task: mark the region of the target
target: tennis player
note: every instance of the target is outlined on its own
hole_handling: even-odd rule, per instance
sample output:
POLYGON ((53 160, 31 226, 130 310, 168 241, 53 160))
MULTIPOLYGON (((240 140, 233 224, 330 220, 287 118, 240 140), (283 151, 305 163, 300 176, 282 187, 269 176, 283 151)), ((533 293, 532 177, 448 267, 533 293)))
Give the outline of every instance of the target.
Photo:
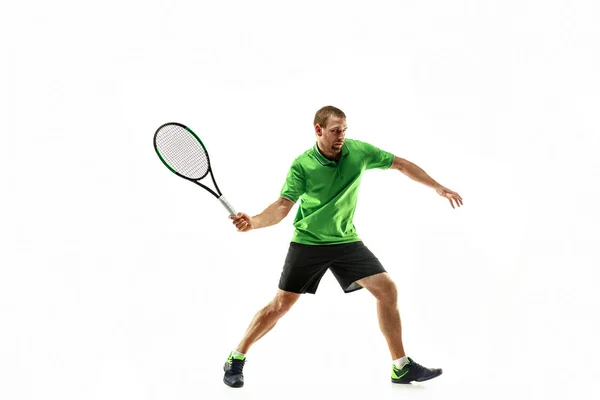
POLYGON ((337 107, 327 106, 317 111, 314 121, 316 144, 293 161, 278 199, 261 213, 252 217, 242 212, 230 217, 239 232, 243 232, 275 225, 284 219, 299 199, 300 203, 294 222, 295 229, 284 264, 275 298, 255 315, 237 348, 230 353, 224 366, 224 383, 232 387, 242 387, 244 383, 243 369, 248 351, 254 343, 270 331, 304 293, 315 294, 320 281, 327 270, 331 270, 344 292, 348 293, 365 288, 376 297, 379 326, 388 344, 392 362, 391 382, 404 384, 429 380, 442 374, 442 369, 424 367, 406 355, 403 345, 401 324, 397 302, 397 288, 377 258, 363 243, 357 234, 353 221, 361 177, 364 171, 373 168, 398 170, 414 180, 430 187, 439 195, 447 199, 453 208, 462 206, 462 199, 459 194, 442 186, 416 165, 370 144, 357 140, 345 139, 347 127, 345 114, 337 107))

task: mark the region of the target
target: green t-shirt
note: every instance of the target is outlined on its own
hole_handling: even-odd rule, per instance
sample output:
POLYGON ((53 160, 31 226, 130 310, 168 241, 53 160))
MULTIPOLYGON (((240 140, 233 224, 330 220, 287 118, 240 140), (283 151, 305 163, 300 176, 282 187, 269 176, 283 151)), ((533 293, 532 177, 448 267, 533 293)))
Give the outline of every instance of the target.
POLYGON ((295 202, 300 198, 300 204, 294 222, 295 230, 292 241, 298 243, 316 245, 348 243, 360 241, 353 223, 354 215, 362 173, 366 170, 376 168, 387 169, 393 164, 394 155, 367 143, 346 138, 339 161, 335 162, 323 156, 316 145, 296 158, 292 164, 281 192, 280 196, 295 202))

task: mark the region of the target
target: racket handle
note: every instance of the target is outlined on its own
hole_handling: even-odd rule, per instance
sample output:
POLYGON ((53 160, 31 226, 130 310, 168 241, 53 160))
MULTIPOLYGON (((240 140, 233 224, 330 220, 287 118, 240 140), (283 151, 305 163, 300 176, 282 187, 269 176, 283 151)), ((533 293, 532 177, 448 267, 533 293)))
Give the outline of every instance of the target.
POLYGON ((236 215, 237 213, 235 210, 223 195, 221 195, 218 199, 221 203, 228 211, 232 216, 236 215))

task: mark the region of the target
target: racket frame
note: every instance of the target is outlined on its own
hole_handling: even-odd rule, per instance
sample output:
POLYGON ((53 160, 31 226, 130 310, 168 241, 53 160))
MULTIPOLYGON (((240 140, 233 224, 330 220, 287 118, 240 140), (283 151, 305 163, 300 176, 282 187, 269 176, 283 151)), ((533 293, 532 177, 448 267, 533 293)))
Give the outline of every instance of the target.
POLYGON ((205 189, 219 200, 224 207, 230 212, 230 215, 235 215, 236 212, 231 205, 225 198, 221 192, 215 179, 212 170, 209 153, 200 138, 188 127, 180 123, 174 122, 169 122, 162 125, 156 130, 153 141, 155 150, 162 163, 172 172, 178 176, 194 183, 205 189), (160 153, 156 142, 159 131, 167 125, 175 125, 185 129, 187 131, 199 142, 203 149, 207 158, 208 167, 206 173, 199 178, 195 179, 184 176, 173 169, 165 160, 160 153), (209 173, 216 190, 216 192, 209 187, 199 182, 201 180, 205 178, 209 173))

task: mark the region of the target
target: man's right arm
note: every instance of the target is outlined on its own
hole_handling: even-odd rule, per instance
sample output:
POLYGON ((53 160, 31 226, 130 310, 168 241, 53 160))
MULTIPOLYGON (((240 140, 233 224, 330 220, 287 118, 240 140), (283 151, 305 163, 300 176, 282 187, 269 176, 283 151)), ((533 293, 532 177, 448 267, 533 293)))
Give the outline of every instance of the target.
POLYGON ((251 217, 244 213, 239 213, 235 216, 230 217, 233 221, 233 223, 240 232, 245 232, 254 229, 262 228, 274 225, 278 223, 286 217, 295 203, 288 199, 281 197, 279 197, 277 201, 268 206, 263 212, 255 216, 251 217))

